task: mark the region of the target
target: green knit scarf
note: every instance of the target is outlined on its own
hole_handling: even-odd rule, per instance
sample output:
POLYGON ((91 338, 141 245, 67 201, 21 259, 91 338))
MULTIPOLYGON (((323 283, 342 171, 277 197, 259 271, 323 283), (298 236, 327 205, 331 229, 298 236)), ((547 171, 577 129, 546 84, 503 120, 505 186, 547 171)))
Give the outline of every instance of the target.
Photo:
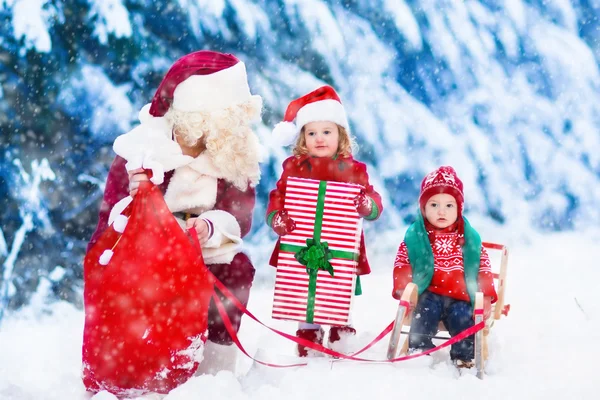
MULTIPOLYGON (((423 217, 419 209, 417 213, 417 219, 409 228, 406 233, 404 240, 407 247, 408 256, 412 267, 413 281, 418 287, 419 296, 429 287, 434 271, 434 258, 432 249, 427 232, 425 228, 423 217)), ((465 243, 462 247, 465 279, 469 296, 473 305, 475 301, 475 295, 478 289, 478 277, 480 265, 481 247, 481 240, 480 236, 474 228, 472 228, 467 219, 463 217, 464 221, 464 233, 465 243)))

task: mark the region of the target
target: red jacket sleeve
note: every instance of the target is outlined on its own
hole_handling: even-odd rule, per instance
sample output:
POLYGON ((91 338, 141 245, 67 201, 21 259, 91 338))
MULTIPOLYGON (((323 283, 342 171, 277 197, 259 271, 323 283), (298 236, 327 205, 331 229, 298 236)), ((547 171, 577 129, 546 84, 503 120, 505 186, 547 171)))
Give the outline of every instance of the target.
POLYGON ((240 227, 242 238, 247 235, 250 231, 252 223, 252 217, 256 199, 254 187, 249 186, 245 191, 241 191, 232 184, 227 182, 223 179, 219 179, 218 196, 213 210, 221 210, 230 213, 237 221, 240 227))
POLYGON ((366 165, 363 163, 355 161, 354 166, 354 173, 359 184, 365 187, 365 193, 372 201, 374 206, 372 214, 364 219, 370 220, 374 220, 378 219, 381 214, 383 210, 382 200, 380 195, 373 187, 370 183, 366 165))
POLYGON ((111 210, 116 203, 129 195, 128 189, 129 179, 127 171, 125 167, 126 160, 121 157, 117 156, 114 160, 109 171, 106 183, 103 199, 100 207, 97 227, 88 244, 87 250, 89 251, 98 240, 101 235, 108 226, 108 220, 111 210))
POLYGON ((483 246, 481 250, 480 263, 480 267, 479 271, 478 280, 479 291, 483 292, 484 296, 492 298, 492 303, 497 302, 497 296, 496 291, 494 285, 493 275, 491 267, 491 263, 487 252, 483 246))
POLYGON ((397 294, 399 290, 404 290, 408 283, 412 282, 412 268, 408 257, 407 248, 404 240, 400 245, 394 262, 393 279, 394 286, 392 296, 397 299, 401 299, 397 294))
POLYGON ((291 175, 295 168, 294 165, 294 160, 292 156, 283 162, 283 169, 282 174, 277 183, 275 189, 272 190, 269 195, 269 200, 267 208, 266 217, 267 221, 269 220, 269 216, 274 212, 282 210, 284 207, 285 202, 286 184, 287 178, 291 175))

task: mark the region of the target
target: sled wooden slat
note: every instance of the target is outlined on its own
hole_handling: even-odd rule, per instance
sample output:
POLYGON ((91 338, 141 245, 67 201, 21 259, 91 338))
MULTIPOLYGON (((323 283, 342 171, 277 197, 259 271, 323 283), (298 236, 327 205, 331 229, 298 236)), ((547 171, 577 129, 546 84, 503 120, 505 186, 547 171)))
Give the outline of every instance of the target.
MULTIPOLYGON (((475 335, 474 345, 475 349, 474 353, 475 357, 475 365, 477 372, 477 376, 479 379, 483 379, 484 369, 484 349, 486 340, 484 338, 484 331, 480 329, 475 335)), ((484 296, 482 292, 477 292, 474 310, 474 314, 475 324, 482 322, 484 318, 484 296)))
MULTIPOLYGON (((409 283, 406 288, 399 305, 394 325, 401 327, 407 324, 411 313, 417 303, 418 293, 417 286, 413 283, 409 283), (409 307, 405 306, 409 303, 409 307)), ((392 332, 388 348, 387 357, 390 360, 396 357, 400 336, 402 333, 402 329, 394 329, 392 332)))

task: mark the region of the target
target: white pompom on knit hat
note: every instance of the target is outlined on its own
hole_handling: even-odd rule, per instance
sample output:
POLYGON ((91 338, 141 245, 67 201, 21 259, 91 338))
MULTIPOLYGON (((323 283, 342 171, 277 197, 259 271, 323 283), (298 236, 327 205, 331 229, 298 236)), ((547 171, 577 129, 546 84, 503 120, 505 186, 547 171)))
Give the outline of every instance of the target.
POLYGON ((331 121, 343 127, 349 132, 349 125, 347 115, 339 97, 334 88, 330 86, 323 86, 305 95, 290 102, 286 110, 283 121, 277 124, 274 128, 272 132, 276 141, 284 146, 293 144, 303 126, 311 122, 324 121, 331 121))

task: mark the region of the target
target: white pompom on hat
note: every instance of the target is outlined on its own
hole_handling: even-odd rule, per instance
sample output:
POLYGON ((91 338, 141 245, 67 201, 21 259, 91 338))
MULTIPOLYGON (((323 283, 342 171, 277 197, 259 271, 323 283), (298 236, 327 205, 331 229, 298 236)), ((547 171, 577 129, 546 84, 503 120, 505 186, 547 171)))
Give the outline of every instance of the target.
POLYGON ((272 133, 276 141, 282 145, 292 145, 303 126, 311 122, 324 121, 331 121, 343 127, 349 132, 349 125, 347 115, 339 97, 334 88, 330 86, 323 86, 305 95, 290 102, 286 110, 283 121, 277 124, 273 129, 272 133))

